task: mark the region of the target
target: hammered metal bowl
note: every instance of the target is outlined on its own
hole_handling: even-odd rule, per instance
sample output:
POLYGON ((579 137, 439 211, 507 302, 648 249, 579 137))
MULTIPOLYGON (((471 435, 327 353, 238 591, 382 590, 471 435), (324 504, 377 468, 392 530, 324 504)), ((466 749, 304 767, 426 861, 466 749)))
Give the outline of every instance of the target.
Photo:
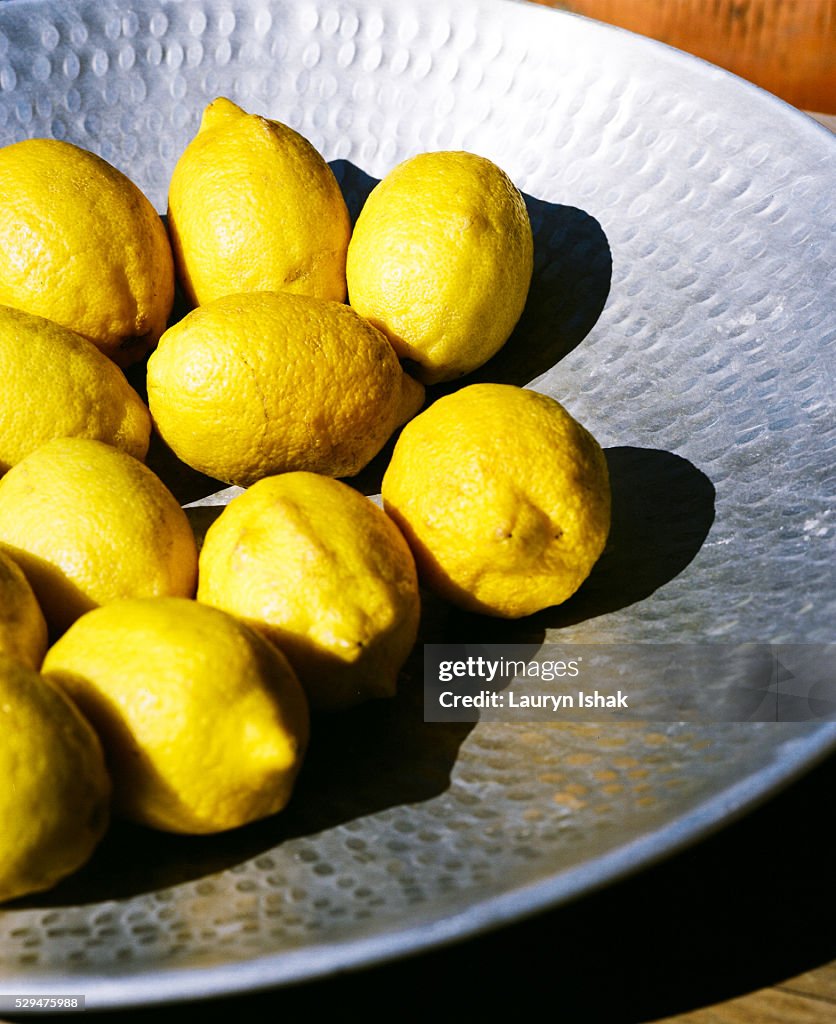
MULTIPOLYGON (((823 128, 769 95, 693 58, 627 33, 546 9, 514 3, 233 0, 81 0, 73 3, 8 0, 0 6, 0 145, 33 135, 61 137, 96 151, 134 178, 162 213, 170 173, 208 101, 220 94, 297 127, 333 164, 355 215, 370 187, 399 160, 420 150, 465 147, 498 161, 526 194, 536 234, 536 276, 524 318, 506 348, 474 377, 529 385, 559 398, 606 445, 615 493, 611 543, 588 584, 568 604, 514 624, 496 624, 426 601, 423 641, 829 643, 834 619, 832 497, 833 433, 834 141, 823 128)), ((241 990, 320 975, 475 933, 607 883, 718 827, 826 754, 836 739, 833 724, 424 724, 420 645, 404 674, 398 698, 315 723, 313 746, 293 804, 275 818, 217 838, 176 838, 117 824, 88 867, 51 892, 0 910, 0 984, 5 992, 86 992, 88 1005, 115 1006, 241 990)), ((157 451, 151 460, 203 529, 229 494, 157 451)), ((377 460, 355 484, 374 495, 386 458, 377 460)))

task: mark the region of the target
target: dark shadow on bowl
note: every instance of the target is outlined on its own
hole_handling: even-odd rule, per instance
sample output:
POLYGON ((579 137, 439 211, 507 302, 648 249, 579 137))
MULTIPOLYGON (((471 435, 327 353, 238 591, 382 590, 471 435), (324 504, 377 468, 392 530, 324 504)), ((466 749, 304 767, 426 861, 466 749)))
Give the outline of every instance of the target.
MULTIPOLYGON (((184 291, 175 269, 175 284, 173 305, 167 321, 167 327, 170 327, 180 320, 195 307, 184 291)), ((171 239, 171 231, 169 227, 168 216, 166 212, 160 216, 166 231, 170 241, 171 239)))
POLYGON ((330 162, 329 165, 341 189, 349 214, 352 227, 353 227, 365 202, 373 188, 378 184, 379 180, 368 174, 350 161, 345 159, 337 159, 330 162))
POLYGON ((145 461, 147 466, 159 477, 181 505, 187 504, 207 497, 227 488, 228 484, 197 471, 182 462, 154 430, 152 434, 148 453, 145 461))
MULTIPOLYGON (((150 351, 139 361, 126 368, 124 372, 128 381, 147 405, 148 400, 147 393, 147 363, 151 353, 150 351)), ((173 305, 166 322, 166 330, 174 325, 193 309, 193 305, 184 292, 178 280, 175 276, 173 305)), ((162 214, 161 219, 168 233, 168 223, 167 214, 162 214)))
POLYGON ((202 550, 206 535, 209 529, 219 517, 225 508, 226 504, 206 505, 191 506, 184 509, 194 534, 198 552, 202 550))
MULTIPOLYGON (((191 468, 180 460, 153 429, 145 462, 174 494, 180 504, 186 504, 208 496, 228 486, 191 468)), ((125 377, 147 406, 148 402, 147 385, 147 363, 152 353, 148 353, 142 360, 125 369, 125 377)), ((170 328, 194 308, 180 286, 179 282, 175 282, 174 302, 166 325, 170 328)), ((164 214, 161 219, 167 224, 167 218, 164 214)))
POLYGON ((548 370, 565 357, 588 335, 599 318, 609 295, 612 273, 612 255, 606 235, 598 221, 581 209, 545 201, 524 194, 534 236, 534 268, 528 298, 520 319, 507 342, 488 362, 460 380, 430 389, 432 398, 474 383, 495 382, 524 386, 548 370))
POLYGON ((547 630, 560 629, 622 609, 643 600, 680 574, 696 556, 714 521, 715 489, 709 478, 686 459, 663 450, 615 446, 605 450, 612 490, 612 524, 606 547, 587 580, 571 598, 564 603, 516 620, 495 619, 442 605, 433 617, 432 634, 425 642, 446 643, 543 643, 547 630))
POLYGON ((139 395, 144 403, 148 405, 147 386, 147 362, 149 353, 140 361, 124 369, 124 373, 130 385, 139 395))
POLYGON ((186 295, 178 280, 175 284, 174 302, 167 323, 167 328, 171 327, 182 319, 195 308, 192 302, 186 295))
POLYGON ((356 475, 342 481, 351 486, 366 496, 378 495, 381 491, 383 477, 390 462, 394 448, 401 431, 399 427, 387 441, 379 453, 356 475))
POLYGON ((696 556, 709 532, 715 516, 715 489, 709 478, 689 461, 668 451, 624 446, 606 449, 613 499, 612 523, 607 545, 591 574, 579 590, 564 604, 541 612, 532 618, 548 628, 566 627, 638 603, 680 574, 696 556))

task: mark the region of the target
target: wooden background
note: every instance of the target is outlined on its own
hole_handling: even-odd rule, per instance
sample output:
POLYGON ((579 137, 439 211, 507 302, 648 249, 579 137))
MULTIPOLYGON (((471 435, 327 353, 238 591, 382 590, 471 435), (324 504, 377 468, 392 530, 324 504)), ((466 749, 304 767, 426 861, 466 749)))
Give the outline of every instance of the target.
POLYGON ((792 104, 804 109, 836 114, 836 0, 534 0, 545 5, 567 10, 653 37, 673 46, 695 54, 759 85, 792 104))

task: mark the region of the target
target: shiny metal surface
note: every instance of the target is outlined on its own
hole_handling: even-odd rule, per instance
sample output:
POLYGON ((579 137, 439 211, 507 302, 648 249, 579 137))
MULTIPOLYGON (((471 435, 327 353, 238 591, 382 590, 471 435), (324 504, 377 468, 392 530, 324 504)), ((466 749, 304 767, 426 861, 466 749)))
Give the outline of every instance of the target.
MULTIPOLYGON (((646 40, 551 10, 511 3, 219 0, 38 2, 11 0, 0 5, 0 143, 51 134, 92 148, 129 174, 163 212, 168 178, 206 103, 219 94, 297 127, 332 161, 355 213, 372 183, 400 159, 424 149, 467 148, 497 160, 527 195, 536 235, 535 281, 524 318, 505 350, 472 377, 527 384, 558 397, 607 447, 616 503, 611 543, 587 586, 566 605, 515 624, 489 623, 427 601, 422 639, 450 642, 830 642, 833 637, 833 382, 836 143, 826 130, 768 95, 704 63, 646 40)), ((90 1006, 124 1005, 281 983, 398 955, 492 927, 606 883, 716 828, 832 750, 836 729, 826 724, 427 725, 422 722, 420 647, 394 700, 315 723, 312 752, 292 806, 276 818, 225 836, 189 840, 117 825, 89 867, 54 891, 0 910, 0 985, 5 991, 85 992, 90 1006)), ((158 451, 151 460, 202 527, 210 519, 218 484, 182 471, 158 451)), ((378 490, 382 459, 357 481, 369 494, 378 490)))

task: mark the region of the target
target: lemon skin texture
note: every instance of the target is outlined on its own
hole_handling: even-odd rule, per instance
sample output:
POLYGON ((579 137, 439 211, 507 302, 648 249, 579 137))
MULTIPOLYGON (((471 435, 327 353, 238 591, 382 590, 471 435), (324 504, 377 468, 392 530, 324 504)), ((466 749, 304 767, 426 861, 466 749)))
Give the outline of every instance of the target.
POLYGON ((103 835, 109 822, 111 786, 100 743, 93 729, 67 697, 37 673, 0 653, 0 776, 3 780, 0 792, 0 902, 48 889, 84 864, 103 835))
POLYGON ((304 471, 263 479, 232 500, 208 531, 200 556, 198 599, 229 611, 260 631, 286 654, 297 673, 314 708, 333 712, 372 698, 394 696, 398 674, 415 641, 421 611, 416 571, 410 550, 395 524, 370 500, 342 482, 304 471))
POLYGON ((221 481, 246 486, 265 476, 303 469, 331 476, 353 476, 375 456, 392 433, 423 401, 423 387, 403 372, 392 347, 381 333, 344 304, 289 293, 254 292, 223 297, 194 310, 167 331, 148 363, 147 388, 152 417, 162 438, 186 464, 221 481))
POLYGON ((403 428, 381 486, 385 506, 411 545, 422 579, 442 596, 467 610, 514 619, 566 600, 586 578, 604 548, 610 525, 610 491, 606 460, 596 440, 554 399, 536 392, 500 384, 478 384, 441 398, 403 428))
POLYGON ((74 699, 100 735, 114 779, 114 803, 121 813, 137 822, 165 831, 199 834, 228 830, 280 811, 289 800, 308 740, 308 710, 303 690, 283 655, 254 631, 222 611, 182 598, 153 598, 120 601, 91 611, 76 622, 49 650, 42 671, 74 699))
POLYGON ((6 399, 0 407, 0 475, 48 440, 69 436, 93 438, 115 446, 141 460, 147 455, 152 421, 148 409, 119 368, 87 339, 49 320, 6 306, 0 306, 0 380, 4 381, 6 399))
POLYGON ((88 609, 123 597, 167 595, 192 596, 196 585, 197 555, 195 539, 186 514, 158 477, 138 460, 102 442, 78 438, 60 438, 46 443, 15 466, 0 481, 0 547, 24 570, 52 631, 58 634, 88 609))
POLYGON ((351 224, 341 190, 328 164, 305 138, 280 122, 247 113, 222 96, 206 107, 198 133, 175 165, 169 189, 168 222, 179 278, 190 299, 200 305, 226 294, 256 290, 284 290, 339 301, 346 299, 345 260, 351 224))
POLYGON ((122 367, 141 359, 162 334, 174 299, 174 269, 171 251, 163 222, 137 185, 103 159, 70 143, 52 139, 29 139, 0 148, 0 302, 51 319, 86 337, 122 367))
POLYGON ((22 570, 9 556, 0 551, 0 654, 7 656, 34 670, 39 669, 47 648, 48 640, 47 626, 38 602, 22 570))
POLYGON ((524 200, 504 171, 486 158, 467 152, 423 153, 400 164, 373 189, 360 213, 347 252, 347 279, 350 304, 385 333, 401 357, 417 363, 416 376, 426 384, 455 379, 485 363, 505 343, 524 308, 533 270, 533 236, 524 200))

